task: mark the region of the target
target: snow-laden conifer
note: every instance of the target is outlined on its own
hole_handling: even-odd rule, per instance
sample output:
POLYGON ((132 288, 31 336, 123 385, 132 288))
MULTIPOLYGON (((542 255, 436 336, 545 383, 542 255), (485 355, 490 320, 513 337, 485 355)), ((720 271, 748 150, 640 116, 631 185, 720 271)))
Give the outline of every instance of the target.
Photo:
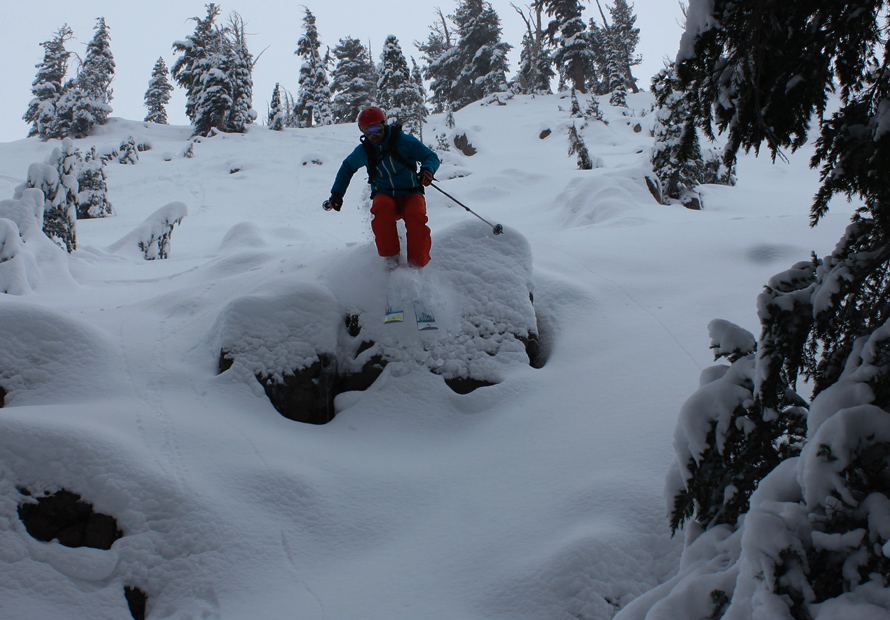
POLYGON ((331 75, 331 90, 334 94, 332 101, 332 114, 334 123, 354 123, 360 111, 374 102, 373 98, 376 87, 376 80, 373 76, 374 71, 369 59, 368 51, 360 41, 351 37, 346 37, 341 39, 332 52, 337 64, 331 75))
POLYGON ((230 17, 224 40, 224 52, 228 57, 228 71, 227 75, 231 90, 232 103, 223 127, 224 131, 239 133, 246 131, 246 127, 256 120, 257 115, 253 107, 253 83, 252 74, 254 59, 248 48, 244 20, 236 11, 230 17))
POLYGON ((190 19, 196 23, 194 32, 182 40, 174 42, 173 47, 174 51, 180 54, 171 68, 171 75, 180 87, 186 90, 186 115, 194 125, 198 112, 198 107, 203 97, 206 75, 214 66, 212 57, 220 48, 221 33, 214 22, 220 13, 219 6, 210 2, 207 6, 207 15, 202 19, 196 16, 190 19))
POLYGON ((77 218, 81 219, 100 218, 109 216, 113 214, 112 206, 107 197, 107 178, 105 172, 105 162, 97 154, 95 145, 85 155, 78 176, 78 195, 77 218))
POLYGON ((635 79, 632 73, 632 67, 639 65, 642 61, 642 57, 635 52, 640 39, 640 30, 635 25, 637 17, 633 12, 634 4, 628 4, 626 0, 615 0, 608 8, 611 18, 611 23, 607 28, 609 36, 610 48, 610 53, 614 55, 620 74, 624 77, 625 83, 634 93, 638 92, 635 79))
POLYGON ((520 58, 520 64, 513 88, 524 94, 543 94, 551 92, 550 82, 554 74, 549 49, 546 42, 546 34, 543 21, 544 5, 544 0, 535 0, 528 8, 528 14, 514 4, 515 11, 519 14, 526 26, 521 45, 520 58))
POLYGON ((653 78, 651 89, 656 98, 655 120, 653 127, 655 142, 652 157, 653 170, 660 182, 663 202, 669 199, 679 200, 695 190, 702 180, 704 166, 698 134, 689 110, 684 92, 677 82, 672 62, 653 78))
POLYGON ((70 53, 65 46, 72 36, 72 30, 65 24, 57 31, 52 39, 40 44, 44 49, 44 59, 36 65, 38 71, 32 86, 33 97, 22 119, 31 124, 28 135, 47 139, 61 136, 57 133, 56 106, 63 93, 70 53))
POLYGON ((429 114, 429 111, 425 103, 427 96, 426 90, 423 83, 422 72, 412 56, 411 80, 417 93, 417 98, 410 116, 411 116, 409 131, 423 141, 423 127, 429 114))
MULTIPOLYGON (((690 519, 688 558, 699 568, 694 579, 721 585, 690 600, 690 591, 663 590, 648 601, 662 618, 680 609, 705 608, 720 600, 712 616, 737 619, 843 617, 886 612, 890 533, 890 336, 890 197, 885 175, 890 163, 890 62, 882 13, 888 3, 740 3, 729 0, 692 0, 676 69, 692 119, 710 135, 717 129, 728 133, 727 162, 732 163, 738 150, 758 149, 765 143, 774 157, 805 144, 814 113, 825 113, 828 92, 839 92, 840 106, 822 122, 812 166, 822 166, 822 184, 810 212, 814 224, 824 217, 830 200, 836 193, 859 198, 862 204, 832 253, 798 264, 771 279, 756 302, 762 333, 751 352, 711 375, 685 407, 677 431, 678 465, 670 480, 675 492, 674 525, 690 519), (801 395, 796 387, 800 377, 810 383, 801 395)), ((689 573, 678 576, 678 583, 688 583, 689 573)))
POLYGON ((414 133, 418 131, 423 122, 423 117, 418 115, 418 111, 423 104, 423 99, 412 78, 410 70, 397 38, 392 34, 386 38, 381 55, 381 64, 380 75, 377 85, 377 95, 378 105, 385 110, 389 119, 402 123, 406 131, 414 133))
POLYGON ((569 83, 580 93, 586 93, 587 76, 590 72, 594 61, 586 34, 586 25, 582 18, 583 8, 579 0, 545 0, 546 13, 553 18, 548 25, 547 31, 549 39, 555 48, 552 57, 554 65, 560 76, 560 84, 567 88, 569 83))
POLYGON ((104 17, 97 18, 94 37, 87 46, 87 51, 76 77, 68 89, 72 95, 69 99, 70 102, 59 110, 59 117, 64 119, 67 126, 68 134, 75 137, 82 137, 89 134, 93 126, 105 124, 112 110, 110 103, 113 93, 111 86, 116 66, 110 47, 111 38, 104 17))
POLYGON ((155 63, 147 90, 144 97, 145 106, 148 110, 144 121, 167 125, 168 121, 166 107, 170 100, 173 87, 168 80, 168 69, 162 56, 155 63))
POLYGON ((325 57, 320 54, 321 43, 316 25, 316 19, 310 10, 306 7, 303 22, 303 33, 298 42, 295 54, 303 58, 299 74, 299 90, 295 107, 295 113, 300 127, 309 127, 332 123, 331 108, 331 97, 325 57))
POLYGON ((579 170, 590 170, 594 167, 587 148, 575 125, 574 122, 569 128, 569 155, 573 154, 577 155, 577 165, 579 170))
POLYGON ((244 132, 247 125, 255 120, 256 114, 252 107, 252 71, 254 60, 247 47, 243 20, 237 12, 231 15, 227 26, 219 26, 214 23, 221 10, 214 4, 207 4, 207 14, 204 19, 192 18, 196 23, 195 32, 184 40, 175 42, 174 50, 180 53, 170 73, 181 87, 185 88, 187 97, 186 112, 194 128, 194 135, 207 136, 214 130, 226 132, 244 132))
POLYGON ((273 92, 266 123, 269 128, 274 131, 280 131, 285 128, 287 119, 287 113, 282 104, 280 84, 276 82, 273 92))
POLYGON ((425 63, 423 74, 425 79, 430 80, 430 88, 431 94, 430 101, 434 112, 440 113, 451 108, 453 101, 453 91, 454 83, 461 69, 456 42, 456 34, 452 19, 445 16, 441 10, 436 8, 437 20, 430 26, 427 41, 423 43, 415 42, 415 45, 422 54, 421 58, 425 63))
POLYGON ((461 0, 453 18, 459 35, 457 44, 458 62, 461 69, 456 77, 450 100, 460 108, 495 92, 503 92, 507 90, 506 73, 508 69, 507 55, 512 46, 501 40, 500 18, 489 2, 482 0, 461 0))
POLYGON ((27 181, 16 188, 14 199, 21 200, 25 191, 32 188, 41 190, 44 195, 43 218, 43 232, 58 245, 70 253, 76 249, 76 226, 78 199, 78 175, 82 160, 82 154, 74 146, 70 139, 65 139, 60 146, 55 148, 45 162, 30 164, 27 181))

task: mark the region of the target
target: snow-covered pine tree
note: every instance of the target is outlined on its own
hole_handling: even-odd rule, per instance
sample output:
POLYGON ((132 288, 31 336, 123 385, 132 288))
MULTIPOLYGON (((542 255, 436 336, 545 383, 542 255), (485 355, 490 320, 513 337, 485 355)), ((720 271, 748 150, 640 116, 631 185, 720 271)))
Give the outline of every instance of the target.
POLYGON ((587 76, 591 70, 594 60, 586 34, 586 26, 581 16, 583 10, 580 0, 545 0, 546 13, 553 18, 547 29, 548 38, 555 47, 552 57, 553 63, 560 75, 562 84, 570 83, 581 94, 586 93, 587 76))
POLYGON ((68 120, 68 132, 75 137, 82 137, 89 134, 93 126, 105 124, 112 110, 110 103, 113 95, 111 87, 116 65, 110 47, 111 38, 104 17, 99 17, 94 28, 95 35, 88 45, 85 57, 72 86, 72 92, 76 93, 70 109, 60 111, 60 115, 68 120))
POLYGON ((430 100, 434 113, 440 113, 450 109, 454 101, 453 94, 453 86, 461 69, 460 60, 455 42, 455 36, 454 28, 449 26, 450 19, 445 16, 438 7, 436 11, 438 18, 429 28, 428 40, 424 43, 414 43, 422 55, 422 59, 425 63, 423 76, 430 81, 430 90, 432 94, 430 100))
POLYGON ((78 183, 77 178, 82 159, 80 151, 75 148, 72 141, 66 137, 60 147, 56 147, 44 163, 33 163, 29 168, 27 181, 16 188, 14 194, 16 200, 21 199, 25 190, 33 188, 40 189, 44 195, 43 232, 58 245, 70 253, 76 249, 76 226, 78 199, 78 183))
POLYGON ((631 91, 635 93, 639 91, 632 73, 632 67, 639 65, 642 61, 642 57, 636 53, 636 48, 639 43, 640 29, 634 26, 637 18, 633 11, 633 4, 628 4, 626 0, 615 0, 608 8, 612 21, 606 28, 610 36, 611 47, 618 61, 619 69, 631 91))
POLYGON ((608 67, 609 49, 609 32, 599 25, 593 17, 589 21, 586 37, 591 55, 591 64, 586 78, 589 92, 598 95, 610 94, 610 76, 608 67))
POLYGON ((457 44, 458 63, 461 68, 453 85, 452 100, 459 108, 493 93, 507 91, 506 73, 508 69, 507 55, 512 46, 500 40, 502 31, 499 17, 489 2, 482 0, 460 0, 453 20, 457 26, 459 37, 457 44))
POLYGON ((180 87, 186 90, 186 115, 194 125, 198 112, 198 106, 204 95, 206 74, 213 68, 211 58, 220 48, 221 33, 214 23, 221 10, 214 2, 207 5, 207 16, 203 19, 196 17, 190 19, 196 23, 195 31, 183 40, 174 42, 173 50, 180 54, 172 66, 171 75, 180 87))
POLYGON ((423 104, 422 96, 418 91, 412 78, 410 70, 397 38, 393 35, 389 35, 385 41, 381 55, 381 64, 380 77, 377 84, 377 95, 378 105, 385 110, 388 118, 393 122, 402 123, 406 131, 417 132, 424 119, 416 117, 417 111, 423 104))
POLYGON ((426 96, 426 91, 423 82, 422 72, 412 56, 412 65, 411 76, 412 82, 417 92, 417 98, 411 116, 409 131, 423 141, 423 127, 429 114, 429 111, 425 104, 426 96))
POLYGON ((573 123, 569 130, 569 155, 577 154, 577 165, 579 170, 590 170, 594 167, 586 145, 578 132, 576 125, 573 123))
POLYGON ((286 89, 282 89, 282 106, 285 112, 284 116, 285 126, 287 128, 295 128, 299 127, 299 123, 295 113, 296 105, 293 95, 286 89))
POLYGON ((520 65, 513 88, 524 94, 547 94, 551 92, 550 82, 554 74, 549 49, 546 43, 543 22, 544 0, 535 0, 528 8, 528 14, 514 4, 513 7, 522 19, 526 26, 526 31, 523 36, 520 55, 520 65))
POLYGON ((282 104, 280 84, 276 82, 273 92, 267 119, 267 125, 271 130, 280 131, 286 127, 287 119, 287 113, 282 104))
POLYGON ((377 85, 380 76, 377 64, 374 59, 370 43, 368 45, 368 55, 369 77, 371 88, 370 96, 372 104, 377 101, 377 85))
POLYGON ((627 107, 626 98, 627 94, 626 85, 626 79, 622 67, 620 52, 620 44, 615 33, 609 33, 608 38, 608 52, 607 70, 609 77, 610 105, 618 107, 627 107))
POLYGON ((221 10, 212 3, 207 5, 208 13, 204 19, 192 18, 196 23, 195 32, 185 40, 174 42, 174 50, 182 54, 175 63, 171 72, 178 84, 186 90, 187 97, 186 112, 194 128, 194 135, 208 136, 214 129, 225 132, 245 132, 246 126, 256 120, 256 114, 252 107, 252 71, 254 60, 247 47, 243 18, 237 13, 232 13, 227 26, 221 27, 214 24, 221 10))
POLYGON ((144 97, 145 106, 148 110, 144 121, 162 124, 168 124, 168 120, 166 110, 166 106, 170 100, 173 87, 167 80, 168 70, 163 57, 160 57, 154 66, 147 90, 144 97))
POLYGON ((72 30, 65 24, 57 31, 52 39, 40 44, 44 49, 44 59, 36 65, 37 75, 32 85, 33 97, 22 119, 31 124, 28 136, 38 136, 44 140, 60 136, 56 132, 56 105, 63 93, 69 58, 72 53, 65 49, 65 44, 72 38, 72 30))
POLYGON ((331 76, 331 92, 335 93, 332 102, 332 114, 334 123, 354 123, 360 111, 373 103, 373 94, 376 82, 372 79, 373 68, 369 60, 368 51, 360 41, 351 37, 340 38, 339 44, 331 51, 336 61, 336 66, 331 76))
POLYGON ((683 91, 677 82, 674 64, 670 62, 653 78, 651 88, 656 100, 655 121, 653 127, 655 142, 652 157, 653 169, 660 183, 663 200, 666 204, 668 199, 679 200, 697 187, 702 179, 704 165, 697 131, 683 91))
POLYGON ((201 78, 201 89, 197 95, 194 105, 193 135, 200 136, 208 136, 214 128, 225 130, 228 116, 234 105, 234 101, 231 82, 228 75, 232 69, 232 57, 225 51, 222 36, 219 41, 219 47, 207 56, 207 64, 208 68, 201 78))
POLYGON ((225 132, 244 133, 247 126, 255 121, 257 116, 252 103, 253 89, 252 73, 254 61, 247 45, 244 20, 238 12, 233 12, 230 16, 225 38, 224 52, 229 58, 228 80, 230 85, 232 104, 222 128, 225 132))
MULTIPOLYGON (((721 583, 722 615, 736 619, 778 617, 810 620, 828 610, 836 617, 857 617, 861 604, 884 613, 886 592, 890 576, 888 516, 890 497, 890 256, 890 192, 885 175, 890 166, 890 135, 887 112, 890 99, 890 57, 887 53, 886 1, 821 3, 739 3, 732 0, 692 0, 678 58, 678 74, 694 119, 710 136, 715 129, 728 132, 727 161, 732 162, 739 148, 758 150, 765 142, 774 157, 806 143, 813 113, 824 114, 829 92, 839 92, 840 106, 823 122, 811 166, 821 166, 822 184, 810 211, 813 225, 826 215, 829 200, 838 193, 863 201, 834 251, 824 258, 798 264, 771 279, 757 303, 762 332, 754 354, 734 362, 724 377, 746 362, 749 395, 728 384, 701 400, 696 424, 680 422, 678 432, 696 435, 676 444, 697 447, 677 456, 682 469, 693 456, 735 453, 734 463, 748 461, 756 466, 730 477, 708 476, 712 491, 695 476, 675 480, 688 494, 706 498, 700 505, 716 516, 731 499, 736 505, 739 544, 736 558, 722 558, 717 572, 738 577, 721 583), (792 450, 795 436, 802 437, 807 428, 799 458, 776 461, 762 455, 764 451, 792 450), (737 419, 723 416, 714 405, 741 396, 746 415, 737 419), (797 395, 794 384, 799 376, 809 379, 813 396, 809 403, 797 395), (717 432, 701 437, 701 418, 715 420, 717 432), (787 427, 789 436, 761 434, 762 426, 787 427), (727 448, 726 432, 736 433, 735 449, 727 448), (734 499, 755 487, 749 504, 734 499)), ((695 552, 698 567, 709 563, 700 546, 695 552)), ((685 609, 709 602, 684 600, 685 609)))
POLYGON ((105 166, 106 162, 97 155, 95 145, 85 154, 78 176, 78 196, 77 219, 103 218, 113 214, 112 204, 107 200, 107 178, 105 172, 105 166))
POLYGON ((592 95, 589 100, 587 106, 581 115, 587 120, 596 120, 608 125, 608 123, 604 118, 596 95, 592 95))
POLYGON ((127 139, 122 142, 117 152, 116 158, 118 163, 126 165, 134 165, 138 163, 139 159, 139 149, 133 136, 128 136, 127 139))
POLYGON ((307 7, 303 21, 304 31, 298 42, 295 54, 301 57, 303 61, 299 75, 299 91, 295 108, 295 112, 300 127, 311 127, 317 124, 331 124, 331 96, 325 59, 320 53, 321 44, 316 24, 316 18, 307 7))
POLYGON ((571 104, 570 112, 570 116, 577 118, 582 117, 582 114, 579 102, 574 88, 572 88, 570 96, 571 104))

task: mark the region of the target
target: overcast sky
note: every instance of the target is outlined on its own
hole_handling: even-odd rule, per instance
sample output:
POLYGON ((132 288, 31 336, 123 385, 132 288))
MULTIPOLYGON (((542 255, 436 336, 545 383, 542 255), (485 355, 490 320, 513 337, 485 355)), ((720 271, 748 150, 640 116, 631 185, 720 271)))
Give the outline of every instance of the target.
MULTIPOLYGON (((49 39, 66 22, 76 37, 66 48, 82 57, 87 43, 93 38, 96 17, 104 16, 112 38, 111 47, 117 66, 113 84, 112 115, 140 121, 145 114, 143 99, 153 66, 160 56, 171 66, 175 58, 171 45, 194 31, 194 23, 188 18, 206 15, 205 0, 153 0, 149 2, 133 0, 38 0, 34 2, 3 0, 3 35, 0 39, 0 76, 4 91, 0 103, 0 143, 25 138, 29 127, 21 120, 31 98, 30 88, 36 74, 35 66, 44 56, 40 43, 49 39)), ((457 6, 456 0, 389 0, 385 1, 307 0, 306 6, 315 14, 322 44, 333 48, 341 37, 350 36, 361 39, 378 56, 387 35, 396 35, 406 56, 420 58, 413 41, 425 41, 438 6, 448 15, 457 6)), ((293 54, 302 31, 303 4, 273 0, 224 0, 219 3, 224 17, 237 10, 247 23, 249 49, 256 57, 262 52, 254 71, 254 108, 263 119, 276 81, 296 96, 300 59, 293 54)), ((668 0, 637 0, 634 4, 642 39, 637 51, 643 55, 643 64, 634 70, 641 87, 648 88, 649 78, 663 66, 663 58, 675 55, 682 30, 678 22, 682 17, 679 3, 668 0)), ((504 40, 513 45, 510 72, 515 72, 518 62, 518 49, 525 25, 508 0, 490 0, 501 19, 504 40)), ((167 110, 171 124, 186 124, 183 93, 178 88, 167 110)), ((585 19, 599 14, 594 1, 586 10, 585 19)), ((78 61, 72 58, 71 75, 78 61)))

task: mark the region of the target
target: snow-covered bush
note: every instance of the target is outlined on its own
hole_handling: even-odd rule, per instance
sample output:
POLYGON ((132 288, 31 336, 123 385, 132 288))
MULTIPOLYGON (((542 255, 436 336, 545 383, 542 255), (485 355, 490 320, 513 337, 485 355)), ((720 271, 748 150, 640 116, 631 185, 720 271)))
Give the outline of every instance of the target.
POLYGON ((85 155, 78 179, 79 193, 77 215, 78 219, 85 219, 106 217, 113 214, 112 206, 107 197, 107 178, 105 172, 105 161, 98 157, 95 146, 85 155))
POLYGON ((672 528, 686 524, 687 544, 679 576, 620 613, 617 619, 683 617, 710 608, 711 617, 742 620, 764 617, 803 620, 886 617, 890 602, 890 322, 880 315, 881 287, 887 284, 885 268, 869 279, 862 272, 874 273, 876 255, 861 251, 855 222, 832 254, 821 261, 802 262, 771 278, 757 302, 762 332, 755 349, 753 336, 726 322, 713 322, 710 327, 716 355, 729 357, 733 364, 703 372, 703 387, 684 404, 675 438, 677 460, 668 478, 668 493, 673 495, 672 528), (809 405, 795 390, 800 373, 813 380, 815 396, 809 405), (838 336, 837 322, 866 333, 849 341, 838 336))
POLYGON ((172 202, 157 210, 135 229, 110 247, 111 252, 117 252, 124 248, 138 248, 146 260, 164 259, 168 258, 170 247, 170 237, 175 226, 180 223, 188 214, 187 206, 181 202, 172 202))
POLYGON ((117 161, 121 164, 136 164, 139 159, 139 149, 134 138, 131 135, 127 140, 123 141, 117 151, 117 161))
POLYGON ((569 149, 568 154, 577 154, 577 166, 579 170, 590 170, 594 167, 588 150, 574 123, 568 128, 569 142, 569 149))
POLYGON ((76 222, 78 199, 78 175, 82 160, 81 152, 76 149, 70 139, 65 139, 60 147, 55 148, 44 164, 36 163, 29 167, 27 181, 15 189, 14 200, 22 199, 25 191, 32 188, 41 190, 44 195, 44 213, 42 219, 44 233, 69 253, 76 249, 76 222))

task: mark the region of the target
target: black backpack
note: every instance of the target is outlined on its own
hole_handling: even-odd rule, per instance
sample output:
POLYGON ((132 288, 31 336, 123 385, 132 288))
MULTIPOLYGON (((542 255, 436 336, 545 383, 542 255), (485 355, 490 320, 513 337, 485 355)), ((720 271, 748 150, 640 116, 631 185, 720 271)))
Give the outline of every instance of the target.
POLYGON ((402 124, 394 124, 390 126, 390 135, 387 142, 387 149, 383 151, 378 155, 372 144, 367 139, 364 135, 359 139, 365 150, 368 162, 368 183, 372 185, 375 176, 378 164, 386 153, 391 154, 395 160, 410 169, 411 165, 396 149, 396 143, 402 132, 402 124))

